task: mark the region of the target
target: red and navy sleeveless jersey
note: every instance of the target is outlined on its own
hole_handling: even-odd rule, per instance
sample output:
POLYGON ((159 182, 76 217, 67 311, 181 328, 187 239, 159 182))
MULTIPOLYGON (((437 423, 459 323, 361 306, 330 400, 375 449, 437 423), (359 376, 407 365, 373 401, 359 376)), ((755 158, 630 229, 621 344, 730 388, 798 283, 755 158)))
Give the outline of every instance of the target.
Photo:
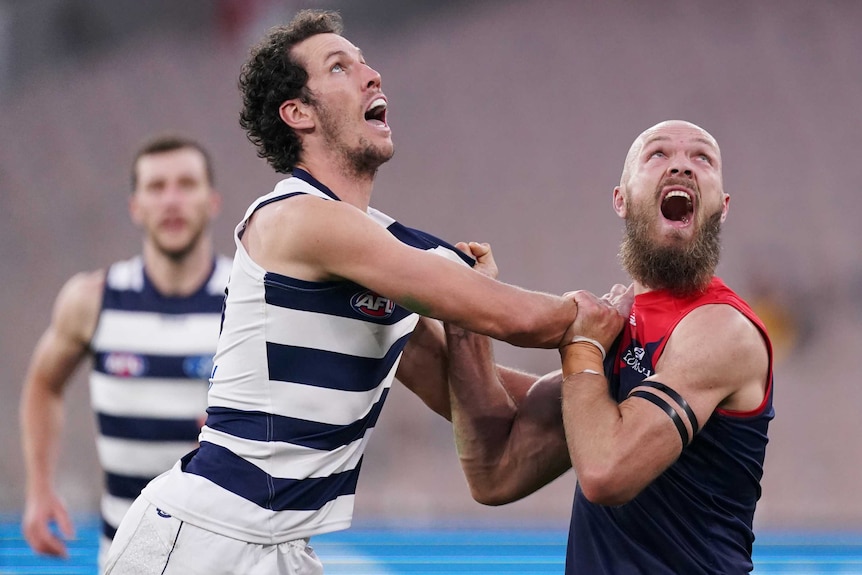
POLYGON ((718 278, 713 278, 707 292, 687 298, 675 298, 666 291, 649 292, 636 297, 629 321, 605 364, 611 395, 620 403, 647 377, 651 376, 671 333, 687 314, 698 307, 711 304, 727 304, 738 310, 760 329, 769 352, 769 368, 762 405, 750 412, 738 412, 716 409, 697 435, 674 463, 630 502, 614 508, 595 504, 585 499, 579 485, 576 490, 569 537, 566 568, 566 574, 591 574, 707 575, 749 573, 752 569, 753 517, 760 494, 769 420, 773 420, 772 349, 765 327, 747 304, 718 278))

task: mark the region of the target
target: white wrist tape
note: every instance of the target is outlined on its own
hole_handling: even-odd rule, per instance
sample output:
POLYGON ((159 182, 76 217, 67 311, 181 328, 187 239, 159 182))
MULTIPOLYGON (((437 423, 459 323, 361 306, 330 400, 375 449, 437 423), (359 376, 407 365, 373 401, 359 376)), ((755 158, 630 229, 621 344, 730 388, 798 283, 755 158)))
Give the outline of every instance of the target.
POLYGON ((582 336, 575 336, 570 343, 585 342, 589 343, 596 347, 601 353, 603 362, 606 357, 606 351, 600 342, 594 339, 588 337, 582 336))

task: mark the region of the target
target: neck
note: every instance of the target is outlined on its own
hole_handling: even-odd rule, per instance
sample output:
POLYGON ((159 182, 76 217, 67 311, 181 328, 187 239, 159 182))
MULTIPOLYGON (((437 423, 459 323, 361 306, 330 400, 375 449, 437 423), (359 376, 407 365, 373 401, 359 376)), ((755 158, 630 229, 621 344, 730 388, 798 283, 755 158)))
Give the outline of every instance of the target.
POLYGON ((712 281, 714 274, 710 276, 709 281, 701 288, 692 288, 685 291, 675 290, 672 288, 655 288, 633 279, 634 295, 636 296, 658 290, 659 289, 666 289, 675 297, 680 297, 685 298, 702 292, 707 290, 712 281))
POLYGON ((349 169, 340 162, 332 158, 327 158, 317 161, 304 159, 296 163, 296 167, 304 170, 335 193, 342 201, 350 204, 365 212, 369 205, 376 173, 358 173, 354 170, 349 169))
POLYGON ((643 284, 636 280, 633 281, 634 291, 635 296, 639 295, 653 291, 653 289, 643 284))
POLYGON ((210 238, 204 234, 199 240, 194 247, 181 257, 173 257, 163 252, 151 241, 144 241, 143 256, 147 276, 162 295, 174 297, 188 296, 199 290, 211 273, 214 254, 210 238))

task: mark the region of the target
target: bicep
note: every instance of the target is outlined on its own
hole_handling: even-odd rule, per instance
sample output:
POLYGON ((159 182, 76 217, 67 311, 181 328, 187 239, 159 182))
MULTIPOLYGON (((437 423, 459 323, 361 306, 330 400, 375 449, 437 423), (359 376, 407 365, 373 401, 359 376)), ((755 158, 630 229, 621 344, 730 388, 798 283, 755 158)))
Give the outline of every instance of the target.
POLYGON ((27 380, 57 392, 63 386, 89 350, 89 343, 95 330, 100 306, 104 275, 99 272, 87 274, 79 274, 68 281, 59 294, 53 308, 51 322, 38 341, 32 356, 27 380))
POLYGON ((562 371, 558 370, 540 377, 533 374, 498 365, 497 370, 500 381, 507 392, 517 406, 523 404, 529 394, 548 394, 555 395, 560 400, 560 384, 562 380, 562 371))
POLYGON ((406 245, 363 212, 351 205, 312 197, 295 197, 260 209, 249 222, 243 240, 252 259, 267 270, 310 281, 352 281, 419 313, 446 319, 444 301, 454 299, 449 288, 454 280, 460 288, 480 282, 470 268, 432 253, 406 245))
POLYGON ((419 321, 405 348, 395 377, 407 388, 415 394, 431 409, 447 419, 451 419, 448 382, 448 357, 444 331, 440 321, 422 317, 419 321))
MULTIPOLYGON (((726 407, 733 398, 749 389, 760 389, 766 373, 765 346, 756 329, 741 313, 727 305, 711 305, 693 310, 674 330, 656 366, 655 373, 643 381, 619 407, 624 418, 631 424, 632 456, 643 460, 643 465, 659 472, 671 464, 704 426, 718 407, 726 407)), ((762 400, 762 393, 743 407, 753 409, 762 400)))

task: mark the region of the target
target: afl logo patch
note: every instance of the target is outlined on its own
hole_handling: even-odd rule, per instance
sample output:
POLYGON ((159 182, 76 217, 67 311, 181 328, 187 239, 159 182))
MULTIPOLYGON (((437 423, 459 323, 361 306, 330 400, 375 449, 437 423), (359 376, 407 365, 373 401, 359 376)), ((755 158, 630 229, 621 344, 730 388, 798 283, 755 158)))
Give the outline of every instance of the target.
POLYGON ((392 315, 396 304, 390 300, 371 291, 367 290, 356 294, 351 299, 351 306, 360 313, 368 317, 380 319, 387 318, 392 315))
POLYGON ((211 356, 189 356, 183 362, 183 371, 185 375, 191 378, 202 379, 208 379, 213 369, 213 361, 211 356))
POLYGON ((143 375, 147 369, 147 364, 146 360, 143 356, 136 354, 120 352, 108 353, 104 358, 103 363, 104 371, 109 374, 122 377, 137 377, 143 375))

